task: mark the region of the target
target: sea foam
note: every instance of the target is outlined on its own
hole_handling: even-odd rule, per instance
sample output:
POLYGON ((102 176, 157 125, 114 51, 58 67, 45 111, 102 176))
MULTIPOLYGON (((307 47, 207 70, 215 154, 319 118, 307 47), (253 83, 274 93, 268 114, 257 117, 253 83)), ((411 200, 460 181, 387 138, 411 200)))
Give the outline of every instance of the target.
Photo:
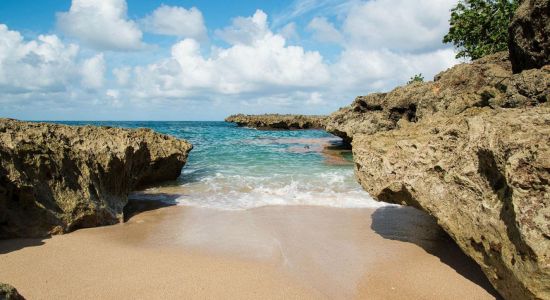
POLYGON ((352 175, 349 170, 337 172, 333 171, 316 174, 300 175, 282 175, 278 174, 264 177, 257 176, 229 175, 221 173, 217 173, 211 176, 207 176, 198 181, 184 184, 176 187, 160 187, 149 189, 142 194, 143 198, 153 194, 157 194, 157 199, 174 201, 178 204, 188 206, 229 210, 237 210, 276 205, 324 206, 346 208, 375 208, 387 205, 374 200, 354 182, 350 182, 352 175))

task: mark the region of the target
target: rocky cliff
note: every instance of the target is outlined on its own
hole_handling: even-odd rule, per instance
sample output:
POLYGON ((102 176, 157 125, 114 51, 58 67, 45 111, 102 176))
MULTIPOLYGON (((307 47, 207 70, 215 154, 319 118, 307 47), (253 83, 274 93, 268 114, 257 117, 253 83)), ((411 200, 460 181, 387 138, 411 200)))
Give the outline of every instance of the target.
POLYGON ((41 123, 23 122, 0 118, 0 238, 44 236, 66 232, 79 228, 113 224, 123 220, 123 209, 127 202, 127 196, 130 191, 140 186, 160 181, 174 179, 178 177, 192 147, 189 143, 145 129, 129 130, 115 128, 86 126, 80 127, 41 123))
POLYGON ((550 80, 550 67, 528 70, 518 74, 513 74, 511 64, 505 51, 472 62, 457 65, 437 75, 434 81, 423 83, 415 83, 397 88, 388 93, 378 93, 357 97, 352 104, 330 115, 326 122, 326 130, 350 142, 356 134, 371 134, 381 131, 396 129, 399 121, 417 122, 436 113, 448 115, 455 115, 471 107, 512 108, 533 106, 550 100, 549 90, 550 80))
POLYGON ((390 92, 358 97, 351 105, 331 114, 326 123, 327 130, 343 138, 352 144, 357 177, 362 186, 377 200, 413 206, 431 214, 465 252, 477 262, 495 287, 507 299, 550 299, 550 67, 548 60, 548 43, 544 44, 550 34, 548 28, 548 0, 525 0, 521 6, 510 28, 510 59, 507 53, 498 53, 470 63, 458 65, 436 76, 433 82, 417 83, 397 88, 390 92))
POLYGON ((323 129, 324 127, 325 116, 295 115, 266 114, 262 115, 248 115, 238 114, 227 117, 224 121, 235 123, 239 126, 243 126, 265 130, 271 129, 286 130, 309 129, 323 129))
POLYGON ((369 135, 357 135, 352 143, 357 176, 361 184, 373 197, 386 202, 409 205, 422 209, 435 217, 444 230, 448 232, 464 251, 477 262, 500 293, 507 299, 550 299, 550 107, 546 104, 536 108, 524 109, 504 109, 474 108, 452 117, 436 115, 421 122, 405 124, 398 129, 369 135))

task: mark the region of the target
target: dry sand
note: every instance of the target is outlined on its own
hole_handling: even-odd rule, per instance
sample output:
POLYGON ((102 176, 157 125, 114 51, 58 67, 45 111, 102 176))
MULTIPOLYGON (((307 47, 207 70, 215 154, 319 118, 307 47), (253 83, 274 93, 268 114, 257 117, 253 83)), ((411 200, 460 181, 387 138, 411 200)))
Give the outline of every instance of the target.
POLYGON ((477 266, 460 252, 456 245, 445 236, 429 217, 411 208, 388 207, 376 209, 346 209, 315 207, 266 207, 243 211, 224 211, 174 206, 151 210, 135 215, 125 224, 82 230, 44 240, 25 239, 0 241, 0 281, 12 284, 28 299, 288 299, 495 299, 495 294, 477 266))

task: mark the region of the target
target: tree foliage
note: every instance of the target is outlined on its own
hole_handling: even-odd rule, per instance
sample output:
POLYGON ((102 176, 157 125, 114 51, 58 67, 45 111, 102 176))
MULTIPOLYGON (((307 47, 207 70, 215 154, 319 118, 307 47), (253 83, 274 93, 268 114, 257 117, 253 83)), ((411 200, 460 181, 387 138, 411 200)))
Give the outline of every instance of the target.
POLYGON ((507 49, 508 34, 508 26, 515 11, 519 4, 520 0, 460 0, 456 7, 451 10, 450 27, 448 34, 444 37, 443 42, 448 43, 453 43, 459 51, 455 58, 467 57, 475 59, 497 52, 502 51, 507 49))
POLYGON ((420 73, 421 74, 417 74, 410 78, 410 80, 406 83, 409 84, 417 82, 424 82, 424 78, 422 74, 420 73))

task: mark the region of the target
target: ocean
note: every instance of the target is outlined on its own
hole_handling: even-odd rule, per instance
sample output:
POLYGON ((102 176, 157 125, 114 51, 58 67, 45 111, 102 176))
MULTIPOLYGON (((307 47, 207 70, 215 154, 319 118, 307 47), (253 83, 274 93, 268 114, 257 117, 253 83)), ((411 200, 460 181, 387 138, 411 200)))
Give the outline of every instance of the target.
POLYGON ((133 194, 132 198, 157 199, 187 206, 231 210, 239 210, 272 205, 309 205, 347 208, 358 207, 379 207, 385 205, 373 200, 359 185, 354 178, 351 152, 342 149, 341 139, 321 130, 269 131, 238 127, 234 124, 223 122, 198 122, 194 121, 162 122, 136 122, 132 121, 100 122, 58 122, 70 125, 90 125, 135 128, 143 127, 190 141, 194 146, 180 177, 175 181, 167 182, 133 194))

